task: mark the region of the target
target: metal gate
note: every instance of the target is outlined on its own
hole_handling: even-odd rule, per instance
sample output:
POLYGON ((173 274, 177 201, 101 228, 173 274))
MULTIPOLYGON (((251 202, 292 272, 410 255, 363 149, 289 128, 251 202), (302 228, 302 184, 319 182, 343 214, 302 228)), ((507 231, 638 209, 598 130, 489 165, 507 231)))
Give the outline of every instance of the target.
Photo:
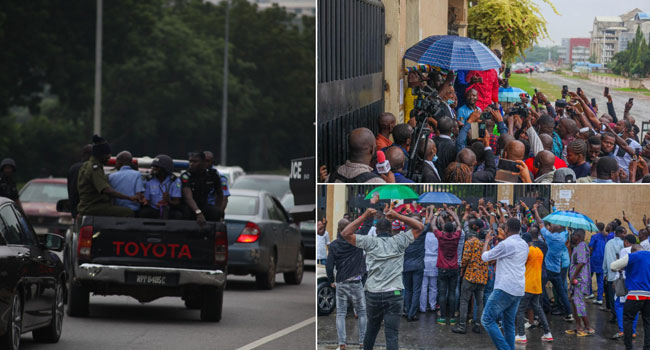
POLYGON ((336 166, 344 163, 348 156, 348 146, 347 135, 353 128, 366 127, 377 133, 376 119, 383 110, 385 21, 383 4, 378 0, 318 0, 318 106, 317 111, 318 133, 318 165, 326 165, 330 171, 336 166))

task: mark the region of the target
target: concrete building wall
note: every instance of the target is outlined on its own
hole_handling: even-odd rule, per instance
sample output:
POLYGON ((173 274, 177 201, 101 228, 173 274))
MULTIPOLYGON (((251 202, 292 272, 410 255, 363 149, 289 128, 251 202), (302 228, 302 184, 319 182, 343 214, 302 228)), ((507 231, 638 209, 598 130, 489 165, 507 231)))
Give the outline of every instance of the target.
POLYGON ((552 196, 556 203, 558 210, 574 210, 586 215, 595 221, 604 222, 608 222, 616 218, 622 219, 622 211, 623 209, 635 228, 639 229, 643 227, 642 220, 644 214, 650 214, 650 186, 642 185, 622 185, 606 186, 584 185, 554 185, 551 190, 552 196))
POLYGON ((327 224, 326 228, 330 235, 330 240, 335 240, 337 233, 337 224, 339 220, 343 218, 343 216, 347 211, 347 191, 346 186, 340 185, 327 185, 327 201, 326 212, 327 224))

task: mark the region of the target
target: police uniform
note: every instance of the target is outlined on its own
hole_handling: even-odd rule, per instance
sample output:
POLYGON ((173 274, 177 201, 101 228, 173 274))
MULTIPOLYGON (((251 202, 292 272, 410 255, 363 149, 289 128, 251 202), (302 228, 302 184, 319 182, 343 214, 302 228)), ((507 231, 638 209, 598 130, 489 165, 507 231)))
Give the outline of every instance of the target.
POLYGON ((150 175, 146 178, 144 194, 145 199, 149 202, 148 206, 142 208, 139 214, 140 217, 170 219, 182 219, 183 213, 178 209, 171 207, 160 207, 156 204, 164 199, 164 193, 168 193, 169 198, 182 198, 180 179, 172 174, 166 177, 162 182, 155 176, 150 175))
MULTIPOLYGON (((216 206, 210 204, 208 198, 215 193, 222 190, 221 183, 221 179, 217 171, 213 169, 209 169, 208 171, 201 172, 197 175, 185 170, 180 176, 182 188, 190 188, 192 192, 192 196, 197 206, 203 213, 207 221, 220 221, 223 215, 222 211, 216 206)), ((190 209, 188 205, 184 205, 184 216, 189 219, 196 217, 196 214, 190 209)))
POLYGON ((4 158, 0 164, 0 197, 5 197, 15 201, 19 201, 19 193, 17 189, 14 181, 10 178, 5 176, 2 172, 5 166, 9 166, 13 168, 14 172, 16 171, 16 164, 14 160, 10 158, 4 158))
POLYGON ((93 156, 88 161, 84 162, 79 171, 77 187, 79 196, 78 213, 82 215, 108 216, 127 217, 133 217, 134 213, 131 209, 124 207, 112 205, 110 196, 101 192, 107 188, 111 188, 108 179, 103 170, 103 165, 93 156))
MULTIPOLYGON (((224 198, 225 197, 229 197, 230 195, 228 184, 228 180, 226 176, 223 175, 213 168, 211 169, 206 169, 206 172, 215 171, 219 176, 221 181, 221 185, 224 198)), ((216 190, 212 189, 209 194, 208 197, 208 204, 211 205, 215 205, 215 191, 216 190)))
POLYGON ((0 175, 0 197, 6 197, 16 202, 19 198, 19 193, 16 186, 15 182, 1 174, 0 175))

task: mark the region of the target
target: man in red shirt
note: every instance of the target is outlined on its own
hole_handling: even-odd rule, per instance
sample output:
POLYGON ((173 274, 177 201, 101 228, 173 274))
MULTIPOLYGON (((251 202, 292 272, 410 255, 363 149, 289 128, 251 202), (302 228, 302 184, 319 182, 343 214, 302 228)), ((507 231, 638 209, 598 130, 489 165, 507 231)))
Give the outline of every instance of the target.
MULTIPOLYGON (((455 292, 458 281, 459 274, 458 253, 458 248, 461 237, 460 222, 455 212, 452 210, 447 209, 445 204, 446 213, 453 218, 456 226, 451 222, 447 222, 442 226, 444 231, 434 230, 434 234, 438 240, 438 259, 436 265, 438 269, 438 304, 440 307, 440 317, 435 321, 439 324, 447 325, 448 320, 451 325, 456 324, 456 319, 453 317, 456 310, 456 299, 455 292)), ((442 217, 437 219, 441 223, 442 217)))
POLYGON ((393 130, 396 125, 396 119, 392 113, 385 112, 381 114, 377 120, 379 130, 378 134, 376 138, 377 149, 382 149, 391 146, 393 143, 389 138, 393 130))
POLYGON ((486 108, 491 102, 497 103, 499 102, 498 97, 499 84, 497 71, 494 69, 483 71, 471 71, 465 76, 468 82, 475 76, 479 78, 479 82, 473 84, 467 89, 475 89, 478 93, 478 100, 475 104, 482 110, 486 108))

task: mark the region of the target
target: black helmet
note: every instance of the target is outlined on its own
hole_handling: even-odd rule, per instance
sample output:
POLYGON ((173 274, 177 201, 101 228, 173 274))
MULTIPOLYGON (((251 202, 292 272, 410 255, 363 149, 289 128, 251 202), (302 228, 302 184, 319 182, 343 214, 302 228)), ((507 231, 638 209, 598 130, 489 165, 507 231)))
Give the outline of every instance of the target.
POLYGON ((16 170, 16 164, 14 160, 10 158, 4 158, 0 163, 0 172, 5 166, 9 166, 13 167, 14 173, 16 170))
POLYGON ((173 162, 172 158, 167 155, 163 154, 160 154, 155 157, 150 165, 159 167, 165 170, 166 172, 171 173, 173 172, 173 162))

